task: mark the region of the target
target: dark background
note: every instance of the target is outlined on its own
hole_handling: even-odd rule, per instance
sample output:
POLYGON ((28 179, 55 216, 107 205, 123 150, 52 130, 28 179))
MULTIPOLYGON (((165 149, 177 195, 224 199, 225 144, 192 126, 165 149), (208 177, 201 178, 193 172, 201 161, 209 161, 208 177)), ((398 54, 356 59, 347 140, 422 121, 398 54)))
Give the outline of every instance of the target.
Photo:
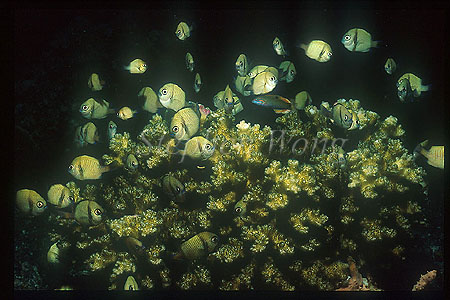
MULTIPOLYGON (((133 9, 105 9, 17 8, 14 12, 14 190, 25 188, 35 189, 45 198, 48 188, 55 183, 65 183, 73 179, 67 171, 67 167, 76 155, 87 154, 98 157, 107 152, 106 125, 110 119, 119 125, 118 132, 129 131, 134 139, 152 115, 141 109, 142 103, 138 102, 137 94, 142 87, 150 86, 157 92, 166 82, 174 82, 184 89, 188 100, 193 100, 215 109, 211 98, 228 84, 234 91, 235 61, 240 53, 245 53, 251 65, 263 64, 277 66, 285 59, 276 55, 271 44, 276 35, 280 38, 297 70, 297 76, 291 84, 279 83, 274 92, 292 99, 299 91, 308 90, 316 107, 323 101, 333 102, 340 98, 360 100, 363 108, 377 112, 383 119, 391 115, 396 116, 406 131, 404 144, 411 152, 420 141, 430 139, 430 145, 444 145, 447 125, 444 92, 447 53, 445 47, 448 28, 446 21, 447 12, 441 6, 407 7, 401 4, 383 7, 366 2, 362 5, 325 5, 297 4, 292 8, 282 2, 273 6, 269 3, 254 1, 240 7, 219 6, 207 10, 189 6, 185 7, 169 2, 172 7, 133 9), (101 141, 98 145, 78 150, 72 141, 76 127, 87 122, 78 111, 80 104, 91 96, 104 97, 116 110, 125 105, 140 111, 133 120, 123 121, 112 115, 106 119, 94 121, 99 129, 101 141), (402 103, 397 99, 395 83, 400 76, 408 71, 422 78, 424 84, 432 84, 432 90, 424 93, 413 103, 402 103), (373 40, 382 40, 382 46, 367 53, 352 53, 345 49, 340 41, 345 32, 354 27, 363 28, 372 34, 373 40), (308 58, 297 45, 318 38, 329 43, 333 51, 331 62, 319 63, 308 58), (130 74, 122 68, 135 58, 141 58, 150 66, 145 74, 139 75, 130 74), (102 92, 91 92, 86 84, 91 72, 98 72, 108 83, 102 92), (184 41, 178 40, 174 34, 176 26, 181 20, 194 25, 192 36, 184 41), (388 57, 393 57, 397 63, 397 71, 392 75, 385 74, 384 63, 388 57), (197 95, 192 88, 195 72, 200 72, 204 85, 197 95), (185 68, 185 54, 191 51, 196 65, 193 74, 185 68)), ((246 98, 239 94, 245 110, 235 117, 254 123, 274 125, 276 116, 273 112, 250 103, 251 97, 246 98)), ((426 165, 425 159, 418 163, 427 169, 430 186, 431 209, 442 209, 443 181, 442 172, 426 165)), ((29 244, 38 243, 39 235, 28 239, 29 244)), ((24 259, 32 259, 33 255, 28 253, 24 259)), ((46 284, 41 282, 35 285, 42 288, 46 284)), ((442 226, 442 220, 438 217, 436 222, 442 226)))

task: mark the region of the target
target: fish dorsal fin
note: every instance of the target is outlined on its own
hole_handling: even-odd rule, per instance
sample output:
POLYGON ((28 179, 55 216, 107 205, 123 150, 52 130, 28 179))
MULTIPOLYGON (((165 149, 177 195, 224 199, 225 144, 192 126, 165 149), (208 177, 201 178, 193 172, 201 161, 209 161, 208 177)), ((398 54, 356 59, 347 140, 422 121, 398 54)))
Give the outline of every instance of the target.
POLYGON ((280 100, 288 104, 291 104, 291 101, 288 99, 284 97, 280 96, 278 96, 280 100))

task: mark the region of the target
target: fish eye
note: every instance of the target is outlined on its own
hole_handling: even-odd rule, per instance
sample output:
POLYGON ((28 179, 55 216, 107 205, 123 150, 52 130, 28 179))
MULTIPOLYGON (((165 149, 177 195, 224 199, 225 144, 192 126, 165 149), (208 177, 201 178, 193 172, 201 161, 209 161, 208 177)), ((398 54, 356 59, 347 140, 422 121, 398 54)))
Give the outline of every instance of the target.
POLYGON ((97 208, 96 210, 95 208, 95 212, 94 210, 95 215, 99 216, 103 213, 102 212, 101 210, 97 208))
POLYGON ((237 207, 235 210, 235 212, 239 213, 243 210, 239 207, 237 207))
POLYGON ((205 150, 210 150, 212 146, 211 144, 206 144, 205 148, 207 149, 205 150))
POLYGON ((177 133, 179 129, 178 126, 173 126, 172 131, 176 133, 177 133))
POLYGON ((243 61, 240 61, 239 64, 241 67, 243 65, 243 61))
POLYGON ((277 39, 274 43, 276 45, 280 44, 279 43, 277 39))
POLYGON ((332 52, 328 52, 328 56, 331 57, 332 56, 332 52))
POLYGON ((73 202, 74 201, 74 197, 73 196, 69 196, 69 201, 73 202))
POLYGON ((181 190, 180 187, 176 187, 176 192, 179 193, 180 193, 181 190))
POLYGON ((270 79, 271 81, 275 81, 275 77, 273 75, 270 79))
POLYGON ((180 34, 181 32, 181 30, 179 30, 178 29, 177 34, 180 34))
POLYGON ((294 71, 292 70, 290 71, 291 75, 294 75, 294 71))
POLYGON ((285 245, 285 241, 284 243, 283 241, 278 244, 282 247, 286 246, 285 245))
POLYGON ((344 117, 344 121, 347 121, 348 120, 348 116, 346 114, 344 117))
POLYGON ((71 165, 68 167, 69 171, 73 169, 73 165, 71 165))
POLYGON ((350 35, 346 35, 344 38, 346 39, 344 40, 348 40, 346 41, 350 40, 351 36, 350 38, 350 35))
POLYGON ((112 129, 114 127, 113 124, 109 124, 111 125, 108 127, 112 129))
POLYGON ((211 239, 212 242, 215 243, 218 241, 218 237, 217 236, 213 236, 211 239))
POLYGON ((132 164, 133 167, 136 166, 136 162, 133 161, 132 164))
POLYGON ((167 93, 167 90, 165 89, 164 89, 160 92, 164 95, 168 94, 167 93))
POLYGON ((83 105, 82 108, 82 110, 87 110, 88 108, 88 106, 87 105, 83 105))
POLYGON ((44 205, 44 203, 42 201, 38 201, 36 205, 38 208, 42 208, 44 205))

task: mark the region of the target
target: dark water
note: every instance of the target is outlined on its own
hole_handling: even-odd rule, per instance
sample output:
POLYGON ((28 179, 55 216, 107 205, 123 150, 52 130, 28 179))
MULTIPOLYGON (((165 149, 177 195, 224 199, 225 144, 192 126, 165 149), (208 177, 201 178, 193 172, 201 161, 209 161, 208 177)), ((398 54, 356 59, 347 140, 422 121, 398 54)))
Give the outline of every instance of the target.
MULTIPOLYGON (((299 91, 308 90, 316 107, 323 101, 333 102, 340 98, 360 100, 363 108, 377 112, 383 118, 392 115, 398 118, 406 132, 404 144, 411 151, 418 142, 429 139, 431 145, 442 145, 445 141, 444 71, 446 16, 442 9, 394 9, 378 10, 374 8, 356 9, 343 7, 339 9, 266 9, 186 10, 182 9, 126 10, 17 10, 15 14, 15 55, 20 64, 15 64, 15 135, 14 190, 25 188, 35 189, 43 195, 53 183, 72 181, 66 169, 75 155, 86 154, 99 157, 107 151, 107 142, 80 150, 75 149, 72 140, 75 127, 86 122, 78 112, 80 104, 93 95, 103 97, 116 109, 126 105, 139 110, 135 119, 126 122, 114 117, 96 121, 103 142, 106 138, 106 125, 111 118, 119 125, 119 131, 128 131, 134 139, 151 116, 143 110, 135 95, 144 86, 149 85, 156 91, 167 82, 174 82, 185 90, 187 98, 213 108, 212 97, 228 84, 234 89, 235 61, 240 53, 246 53, 251 65, 263 64, 277 66, 285 59, 276 55, 272 47, 272 41, 276 35, 282 40, 298 73, 291 84, 279 84, 275 92, 293 98, 299 91), (408 72, 414 73, 423 79, 424 84, 432 83, 432 90, 424 93, 415 103, 402 103, 397 99, 395 83, 399 76, 408 72), (373 40, 382 40, 382 46, 367 53, 351 53, 339 43, 344 33, 352 27, 364 28, 372 34, 373 40), (330 62, 321 64, 308 58, 297 46, 313 39, 328 41, 334 52, 330 62), (185 54, 191 51, 204 84, 197 95, 192 88, 194 75, 185 69, 185 54), (150 65, 146 73, 136 76, 123 71, 123 66, 138 56, 150 65), (100 73, 108 84, 102 92, 94 93, 87 88, 87 79, 92 72, 100 73), (180 42, 173 33, 180 20, 195 24, 192 37, 180 42), (384 72, 384 63, 388 57, 393 57, 397 63, 397 70, 391 77, 384 72)), ((443 171, 426 166, 430 188, 429 199, 423 206, 427 209, 436 232, 431 234, 430 239, 439 239, 442 228, 443 171)), ((251 104, 250 98, 240 97, 245 109, 235 117, 254 123, 273 125, 276 115, 270 110, 251 104)), ((45 230, 35 230, 27 240, 40 246, 39 236, 45 237, 45 230)), ((29 254, 24 258, 19 256, 15 259, 42 262, 42 253, 29 254)), ((36 220, 26 219, 24 223, 16 224, 16 233, 27 226, 35 226, 36 220)), ((33 288, 45 288, 50 284, 44 279, 33 288)), ((393 284, 392 289, 406 285, 393 284)), ((424 268, 431 262, 427 257, 424 268)), ((36 223, 45 228, 49 225, 36 223)), ((23 242, 23 236, 16 238, 23 242)))

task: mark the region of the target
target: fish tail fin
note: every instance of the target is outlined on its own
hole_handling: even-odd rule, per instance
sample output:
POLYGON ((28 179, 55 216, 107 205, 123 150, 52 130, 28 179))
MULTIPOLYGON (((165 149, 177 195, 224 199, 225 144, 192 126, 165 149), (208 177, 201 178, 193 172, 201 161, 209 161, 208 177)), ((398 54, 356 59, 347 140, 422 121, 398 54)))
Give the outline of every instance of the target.
POLYGON ((424 151, 426 150, 422 147, 424 147, 428 144, 428 140, 426 140, 418 144, 415 148, 413 152, 414 159, 416 159, 419 154, 420 154, 424 151))
POLYGON ((183 260, 183 256, 182 252, 178 252, 174 254, 173 253, 172 258, 174 260, 179 261, 183 260))
POLYGON ((306 51, 307 49, 307 45, 302 43, 300 43, 300 45, 298 47, 306 51))
POLYGON ((115 110, 111 108, 109 108, 108 107, 107 114, 115 114, 115 110))
POLYGON ((321 105, 320 109, 320 113, 326 117, 331 118, 332 120, 332 115, 331 111, 330 111, 322 105, 321 105))
POLYGON ((379 48, 384 45, 386 45, 381 41, 372 41, 371 43, 371 47, 374 48, 379 48))
POLYGON ((130 66, 123 66, 123 69, 129 71, 130 70, 130 66))
POLYGON ((115 170, 119 168, 121 166, 118 161, 114 161, 108 165, 99 167, 101 168, 101 172, 103 173, 115 170))
POLYGON ((432 85, 430 84, 426 85, 421 85, 421 91, 429 91, 431 89, 432 85))

